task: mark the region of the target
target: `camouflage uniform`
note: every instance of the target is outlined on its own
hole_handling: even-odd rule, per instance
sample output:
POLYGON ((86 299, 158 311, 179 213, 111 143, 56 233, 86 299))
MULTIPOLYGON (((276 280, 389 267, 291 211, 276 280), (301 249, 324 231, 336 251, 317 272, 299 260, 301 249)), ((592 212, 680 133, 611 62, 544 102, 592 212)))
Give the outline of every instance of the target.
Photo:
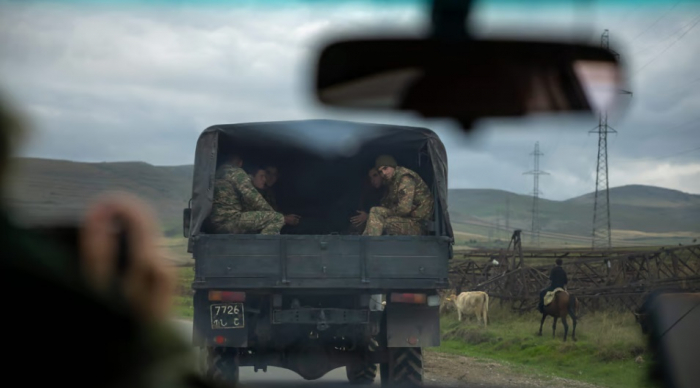
POLYGON ((214 192, 213 206, 210 217, 210 223, 215 233, 240 234, 258 233, 263 234, 278 234, 284 224, 284 218, 282 214, 276 212, 253 185, 250 178, 243 169, 229 165, 225 165, 217 171, 214 192))
POLYGON ((384 233, 391 235, 419 235, 424 234, 424 222, 430 219, 433 211, 434 200, 427 185, 419 175, 411 170, 397 165, 393 178, 387 183, 388 189, 382 200, 382 207, 373 207, 370 211, 366 227, 363 235, 378 236, 384 233))

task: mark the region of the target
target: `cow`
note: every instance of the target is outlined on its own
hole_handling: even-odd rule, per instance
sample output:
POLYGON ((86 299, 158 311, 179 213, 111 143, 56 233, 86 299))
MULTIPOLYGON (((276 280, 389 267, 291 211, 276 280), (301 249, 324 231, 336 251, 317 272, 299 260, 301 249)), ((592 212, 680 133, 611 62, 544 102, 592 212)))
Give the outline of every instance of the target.
POLYGON ((488 308, 489 302, 488 293, 481 291, 472 291, 470 292, 463 292, 458 295, 454 301, 458 312, 458 320, 462 321, 462 314, 474 313, 479 323, 483 318, 484 325, 486 328, 488 319, 488 308))

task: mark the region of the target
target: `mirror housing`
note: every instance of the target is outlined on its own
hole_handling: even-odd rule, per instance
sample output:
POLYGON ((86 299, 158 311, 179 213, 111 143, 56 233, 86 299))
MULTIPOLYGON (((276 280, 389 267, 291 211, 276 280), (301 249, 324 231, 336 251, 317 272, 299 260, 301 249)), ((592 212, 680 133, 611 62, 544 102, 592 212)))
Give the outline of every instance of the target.
POLYGON ((505 40, 380 39, 335 42, 325 47, 318 60, 315 87, 317 99, 325 105, 348 108, 413 111, 425 117, 443 117, 456 119, 468 128, 476 120, 487 117, 515 117, 544 112, 601 112, 615 108, 624 77, 618 58, 609 50, 585 44, 505 40))
POLYGON ((652 382, 668 387, 695 387, 700 376, 700 369, 696 367, 698 357, 700 357, 700 338, 697 334, 697 330, 700 325, 700 292, 668 291, 659 291, 653 292, 635 314, 643 332, 647 337, 649 348, 652 354, 652 364, 650 370, 652 382))

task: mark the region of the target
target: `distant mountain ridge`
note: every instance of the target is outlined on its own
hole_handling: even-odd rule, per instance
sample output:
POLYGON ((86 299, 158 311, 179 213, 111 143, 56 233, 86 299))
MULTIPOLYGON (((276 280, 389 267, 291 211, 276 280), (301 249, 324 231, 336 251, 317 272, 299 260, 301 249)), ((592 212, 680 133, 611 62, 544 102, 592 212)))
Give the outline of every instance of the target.
MULTIPOLYGON (((141 162, 118 162, 88 163, 32 158, 17 158, 8 180, 9 190, 5 193, 13 208, 24 219, 35 220, 73 217, 86 206, 88 199, 101 192, 112 190, 130 191, 142 197, 154 207, 166 229, 176 232, 181 230, 181 214, 190 197, 193 172, 193 165, 173 166, 155 166, 141 162)), ((700 196, 654 186, 630 185, 609 189, 612 209, 612 228, 623 235, 645 236, 649 234, 684 234, 700 233, 700 196)), ((450 214, 456 230, 464 235, 488 237, 492 229, 505 231, 506 223, 510 229, 530 230, 532 197, 494 189, 450 189, 448 195, 450 214)), ((572 236, 572 241, 590 239, 594 193, 590 193, 563 201, 540 199, 540 222, 543 232, 572 236)), ((463 237, 467 240, 478 237, 463 237)))
MULTIPOLYGON (((652 186, 640 185, 627 185, 610 189, 610 203, 614 204, 657 207, 671 207, 700 206, 700 195, 687 193, 676 190, 652 186)), ((567 200, 567 202, 586 204, 594 204, 595 193, 589 193, 584 195, 567 200)))
POLYGON ((180 220, 182 211, 190 197, 193 172, 191 165, 181 166, 155 166, 142 162, 115 162, 89 163, 33 158, 16 158, 8 177, 8 190, 4 194, 16 210, 29 222, 42 219, 51 220, 67 218, 71 219, 87 206, 87 200, 102 192, 115 190, 128 191, 140 196, 153 205, 161 220, 167 224, 180 220))

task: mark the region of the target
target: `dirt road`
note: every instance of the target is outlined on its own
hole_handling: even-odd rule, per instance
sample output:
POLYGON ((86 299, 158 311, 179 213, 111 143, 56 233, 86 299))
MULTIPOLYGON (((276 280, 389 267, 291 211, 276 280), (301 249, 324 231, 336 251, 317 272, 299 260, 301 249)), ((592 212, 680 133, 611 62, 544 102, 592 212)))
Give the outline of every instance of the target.
POLYGON ((552 387, 563 388, 601 388, 591 384, 556 377, 527 374, 512 367, 498 363, 480 360, 474 358, 428 351, 424 356, 425 380, 427 386, 433 385, 457 387, 508 388, 522 387, 535 388, 548 388, 552 387))
MULTIPOLYGON (((479 360, 474 358, 440 353, 433 351, 425 351, 424 356, 424 382, 426 387, 493 388, 513 388, 517 387, 534 388, 601 388, 593 385, 561 378, 528 374, 509 366, 498 363, 479 360)), ((313 382, 306 381, 293 372, 278 368, 270 367, 267 373, 254 373, 251 367, 241 368, 241 381, 243 387, 250 388, 259 386, 268 388, 279 383, 284 383, 284 388, 297 387, 307 387, 311 385, 323 386, 324 388, 349 387, 344 368, 339 368, 330 372, 321 379, 313 382)), ((183 320, 174 320, 175 326, 180 330, 187 341, 191 341, 192 325, 191 321, 183 320)), ((379 386, 379 377, 376 378, 374 386, 379 386)), ((195 355, 199 354, 193 349, 195 355)))

